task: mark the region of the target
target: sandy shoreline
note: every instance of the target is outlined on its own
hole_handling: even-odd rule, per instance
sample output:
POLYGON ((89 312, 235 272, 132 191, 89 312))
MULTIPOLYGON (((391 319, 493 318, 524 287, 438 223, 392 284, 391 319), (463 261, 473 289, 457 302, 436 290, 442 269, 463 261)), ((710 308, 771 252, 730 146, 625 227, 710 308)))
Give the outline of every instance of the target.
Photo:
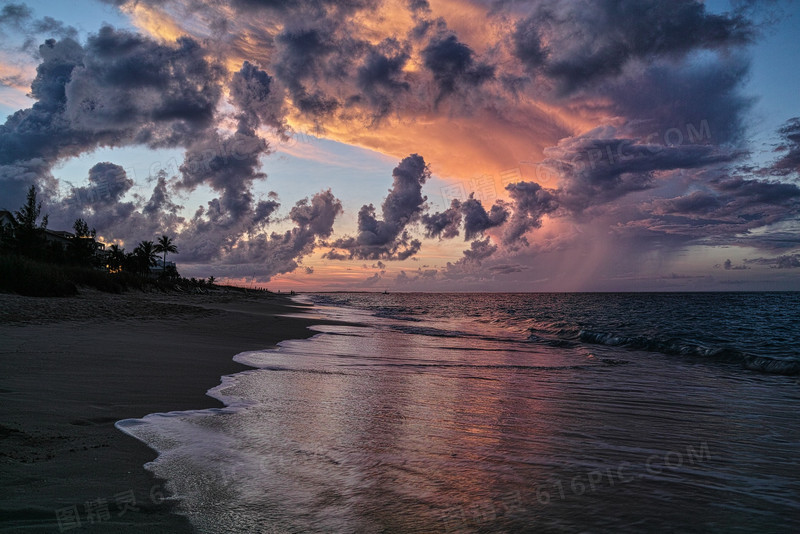
POLYGON ((192 532, 187 520, 170 512, 172 506, 161 498, 164 485, 141 467, 155 457, 155 452, 113 427, 116 421, 157 412, 207 408, 221 405, 204 392, 219 384, 220 376, 247 369, 231 359, 238 352, 267 348, 282 340, 308 337, 314 333, 306 328, 322 320, 276 317, 279 313, 298 313, 287 299, 258 294, 219 293, 207 295, 185 295, 133 292, 117 296, 84 290, 78 297, 41 299, 0 294, 0 522, 0 532, 192 532))

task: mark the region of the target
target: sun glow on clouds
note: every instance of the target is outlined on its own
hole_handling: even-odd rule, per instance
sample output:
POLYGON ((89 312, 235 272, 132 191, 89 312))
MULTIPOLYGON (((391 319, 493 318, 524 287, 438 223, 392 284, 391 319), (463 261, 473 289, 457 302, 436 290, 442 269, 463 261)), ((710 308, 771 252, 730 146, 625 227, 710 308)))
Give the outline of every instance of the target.
POLYGON ((129 3, 122 6, 122 10, 129 16, 132 24, 136 27, 152 36, 164 41, 173 42, 178 38, 188 34, 172 17, 167 11, 159 8, 159 7, 136 3, 129 3))
MULTIPOLYGON (((494 174, 519 166, 521 161, 540 161, 544 149, 566 135, 578 133, 592 125, 596 117, 582 118, 579 110, 569 111, 521 95, 513 108, 496 107, 485 102, 444 102, 435 109, 399 110, 376 122, 365 124, 366 118, 358 112, 328 118, 321 131, 317 122, 308 120, 287 98, 287 124, 301 135, 311 134, 376 151, 399 159, 410 153, 423 153, 438 176, 455 181, 468 179, 483 174, 494 174)), ((276 24, 258 27, 253 21, 236 19, 229 8, 215 6, 218 15, 228 16, 228 28, 218 49, 227 68, 236 71, 245 59, 269 66, 274 52, 264 45, 264 34, 277 34, 282 28, 276 24)), ((499 41, 508 30, 508 25, 486 24, 487 14, 485 6, 448 1, 431 4, 431 19, 442 16, 458 33, 459 37, 476 50, 482 50, 499 41)), ((199 13, 187 18, 178 18, 178 14, 186 15, 186 8, 174 3, 172 11, 137 3, 126 7, 136 26, 159 39, 170 41, 180 36, 199 33, 206 38, 211 32, 208 19, 199 13)), ((348 26, 355 36, 376 45, 387 39, 401 38, 412 30, 415 22, 404 1, 384 2, 379 13, 368 11, 357 14, 348 26)), ((405 70, 416 71, 423 67, 419 48, 413 48, 405 70)), ((305 154, 292 154, 300 157, 319 157, 313 150, 305 154)), ((401 99, 408 99, 408 95, 397 95, 401 99)))

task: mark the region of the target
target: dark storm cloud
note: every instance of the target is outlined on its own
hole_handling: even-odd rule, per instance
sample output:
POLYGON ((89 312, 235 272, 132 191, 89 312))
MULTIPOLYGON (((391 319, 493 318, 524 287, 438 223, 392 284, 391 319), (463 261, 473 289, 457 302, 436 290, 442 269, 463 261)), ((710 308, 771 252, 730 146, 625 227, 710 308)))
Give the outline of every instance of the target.
POLYGON ((754 37, 754 30, 751 22, 740 14, 722 15, 708 13, 703 3, 692 0, 665 2, 657 0, 635 1, 606 0, 591 2, 549 0, 537 3, 528 17, 519 21, 512 36, 512 51, 529 70, 542 68, 551 79, 555 80, 564 93, 588 86, 604 78, 619 75, 630 61, 655 57, 679 58, 694 50, 703 49, 717 49, 749 43, 754 37), (542 44, 543 40, 548 43, 546 50, 542 44))
MULTIPOLYGON (((711 172, 696 173, 691 183, 692 191, 677 197, 655 199, 642 205, 641 219, 628 221, 617 227, 634 235, 654 237, 659 235, 686 240, 702 240, 705 244, 750 246, 770 250, 796 247, 800 241, 796 235, 780 227, 793 221, 800 215, 800 187, 793 183, 753 178, 744 176, 761 175, 781 176, 791 173, 791 163, 784 165, 790 158, 764 168, 742 165, 735 172, 744 175, 731 175, 730 169, 723 167, 711 172), (759 228, 758 234, 750 232, 759 228)), ((782 148, 790 157, 791 153, 792 120, 778 132, 784 136, 786 143, 782 148)))
POLYGON ((488 267, 487 269, 490 273, 498 275, 504 275, 523 272, 529 269, 527 267, 519 264, 501 264, 488 267))
POLYGON ((797 185, 786 183, 736 177, 713 182, 714 188, 721 192, 742 200, 748 204, 792 205, 797 203, 797 199, 800 195, 800 189, 797 185))
POLYGON ((707 214, 713 212, 722 206, 722 202, 718 196, 704 191, 695 191, 687 195, 658 201, 653 206, 655 212, 661 214, 689 213, 698 214, 707 214))
POLYGON ((45 208, 49 215, 50 227, 58 229, 69 229, 77 217, 83 218, 106 239, 117 239, 134 244, 143 239, 152 239, 160 233, 171 232, 185 220, 177 213, 183 208, 172 201, 166 174, 161 171, 156 178, 150 197, 144 198, 137 195, 130 201, 122 200, 126 193, 130 191, 134 183, 120 166, 106 162, 101 162, 90 168, 87 186, 72 188, 69 194, 58 203, 52 203, 45 208))
POLYGON ((110 204, 118 202, 125 193, 134 185, 134 181, 128 177, 125 171, 121 166, 108 162, 102 162, 94 165, 89 171, 88 177, 89 187, 75 188, 72 193, 78 198, 85 197, 92 195, 96 197, 99 202, 110 204))
POLYGON ((378 117, 386 115, 392 108, 398 94, 409 90, 411 86, 408 82, 404 80, 402 70, 410 58, 408 50, 404 49, 394 40, 387 40, 378 47, 369 50, 362 66, 358 68, 357 77, 358 87, 366 98, 378 117))
MULTIPOLYGON (((65 86, 69 81, 73 70, 83 59, 83 50, 75 41, 67 40, 60 42, 49 40, 39 48, 43 60, 37 69, 37 76, 31 86, 31 96, 37 100, 32 108, 18 111, 10 116, 0 129, 0 167, 13 164, 22 165, 31 160, 54 161, 65 151, 69 156, 79 152, 90 140, 87 134, 76 140, 70 139, 71 130, 68 121, 64 116, 64 110, 66 103, 65 86), (73 151, 69 151, 70 145, 77 145, 73 151)), ((5 188, 7 182, 3 181, 3 196, 10 200, 18 200, 5 188)))
POLYGON ((772 229, 755 236, 750 234, 751 230, 794 220, 800 213, 800 188, 792 184, 735 177, 711 180, 703 185, 704 189, 673 198, 663 198, 650 201, 641 206, 641 218, 635 218, 617 226, 617 230, 627 235, 651 238, 658 236, 668 236, 684 243, 693 240, 702 240, 705 244, 755 246, 768 249, 794 247, 800 242, 797 235, 772 229))
POLYGON ((408 0, 408 5, 410 9, 414 12, 426 12, 430 11, 430 6, 428 0, 408 0))
POLYGON ((282 100, 282 95, 278 94, 273 89, 273 78, 265 71, 245 60, 240 71, 236 72, 233 76, 229 86, 231 94, 231 100, 240 111, 247 123, 254 126, 261 124, 271 127, 281 133, 286 130, 285 119, 285 111, 282 100))
POLYGON ((558 145, 545 151, 547 158, 543 163, 561 175, 561 182, 557 194, 560 204, 576 214, 593 205, 608 203, 632 192, 650 189, 657 185, 653 172, 680 169, 693 169, 733 160, 737 155, 721 151, 711 145, 696 145, 668 146, 636 143, 633 139, 596 138, 602 131, 588 133, 583 137, 563 139, 558 145))
POLYGON ((240 124, 239 129, 230 136, 224 136, 216 132, 210 134, 189 146, 186 152, 184 163, 179 167, 183 176, 179 186, 191 189, 200 184, 206 184, 222 194, 220 200, 226 212, 235 219, 243 217, 253 210, 253 199, 251 188, 255 180, 267 178, 265 174, 259 170, 260 166, 259 156, 266 151, 269 145, 247 126, 240 124))
POLYGON ((0 11, 0 25, 7 25, 20 28, 24 22, 28 21, 32 16, 32 11, 26 4, 6 4, 0 11))
POLYGON ((775 151, 786 152, 779 160, 774 163, 771 169, 772 174, 784 176, 794 173, 800 173, 800 117, 795 117, 787 121, 784 126, 779 129, 779 133, 784 141, 775 151))
MULTIPOLYGON (((297 247, 298 239, 258 233, 266 227, 280 203, 274 200, 256 200, 252 192, 255 181, 267 179, 261 169, 260 157, 269 153, 269 144, 257 134, 255 129, 260 125, 268 126, 284 137, 286 128, 282 100, 274 94, 272 77, 265 71, 245 61, 242 68, 232 76, 230 87, 231 102, 236 106, 238 122, 236 132, 224 134, 216 130, 208 132, 187 148, 184 161, 180 168, 182 176, 177 187, 192 189, 201 184, 209 185, 220 195, 207 204, 209 208, 198 210, 181 237, 188 241, 186 257, 201 261, 237 258, 241 261, 268 261, 263 250, 277 250, 280 257, 294 250, 299 254, 305 254, 307 243, 297 247), (248 260, 243 255, 244 251, 252 255, 248 260), (213 243, 218 243, 221 249, 215 250, 213 243), (241 239, 246 233, 248 240, 241 239)), ((288 260, 269 259, 269 264, 281 270, 289 264, 288 260)), ((299 203, 292 211, 294 215, 300 208, 299 203)), ((298 230, 300 236, 309 234, 298 230)), ((263 265, 258 272, 265 273, 263 265)), ((315 231, 313 235, 325 234, 315 231)))
POLYGON ((723 268, 726 270, 747 270, 750 268, 745 265, 734 265, 730 259, 726 259, 724 263, 723 264, 723 268))
POLYGON ((763 258, 765 257, 744 260, 744 264, 752 264, 765 265, 772 268, 783 269, 791 269, 800 268, 800 254, 790 254, 786 255, 770 258, 763 258))
POLYGON ((781 256, 776 258, 775 267, 780 269, 795 268, 800 268, 800 255, 794 255, 788 256, 781 256))
POLYGON ((206 60, 206 52, 197 41, 187 38, 179 38, 174 47, 163 45, 137 34, 117 30, 106 26, 88 40, 83 65, 75 68, 67 92, 67 115, 74 127, 100 135, 121 135, 126 143, 146 144, 151 147, 172 146, 183 146, 212 125, 217 105, 221 95, 221 83, 225 74, 223 67, 206 60))
POLYGON ((0 45, 1 49, 31 53, 35 56, 35 45, 41 41, 41 37, 56 38, 76 38, 78 33, 75 28, 48 16, 37 19, 33 19, 33 11, 27 6, 23 4, 6 4, 0 11, 0 36, 10 37, 7 43, 0 45))
POLYGON ((549 52, 542 42, 541 35, 539 29, 540 24, 538 20, 532 17, 526 19, 522 19, 517 22, 512 36, 513 51, 516 56, 522 63, 528 71, 535 72, 543 66, 549 52))
POLYGON ((471 262, 481 262, 489 257, 497 251, 497 245, 493 245, 488 237, 483 240, 478 240, 471 242, 470 249, 463 251, 464 259, 471 262))
POLYGON ((556 211, 559 206, 558 200, 552 190, 548 190, 533 182, 510 183, 506 188, 512 199, 513 214, 504 229, 502 239, 504 244, 513 249, 520 245, 527 245, 528 243, 525 233, 532 229, 541 227, 542 217, 556 211))
POLYGON ((331 8, 341 10, 351 10, 369 6, 375 3, 371 0, 233 0, 232 4, 244 11, 251 10, 266 9, 280 11, 303 10, 316 9, 317 11, 331 8))
POLYGON ((330 237, 336 216, 342 212, 341 202, 328 190, 316 194, 310 199, 299 200, 288 214, 295 227, 283 233, 273 232, 269 236, 264 233, 254 236, 247 240, 237 242, 236 246, 224 251, 219 260, 221 265, 232 265, 241 274, 272 275, 294 271, 303 257, 313 252, 318 240, 330 237))
POLYGON ((421 246, 421 241, 412 238, 406 228, 409 224, 418 220, 423 212, 426 198, 421 193, 423 185, 430 176, 430 172, 423 158, 416 154, 412 154, 401 161, 393 171, 393 185, 381 207, 383 219, 378 219, 373 204, 361 206, 358 216, 358 236, 339 239, 330 244, 332 248, 345 250, 344 254, 334 250, 325 255, 331 259, 353 258, 362 259, 406 259, 417 253, 421 246))
POLYGON ((599 97, 610 99, 611 112, 628 119, 627 125, 633 136, 649 144, 672 145, 711 144, 715 145, 738 144, 743 140, 746 128, 743 120, 754 102, 753 98, 742 96, 742 85, 749 72, 749 59, 739 54, 732 53, 725 56, 694 60, 678 64, 669 61, 655 60, 644 66, 636 66, 618 77, 600 85, 592 92, 599 97))
POLYGON ((277 55, 273 67, 276 75, 287 87, 294 103, 302 113, 318 120, 330 115, 340 107, 338 99, 325 93, 323 89, 315 87, 316 81, 334 77, 349 69, 353 56, 347 52, 354 45, 336 37, 336 27, 334 21, 321 21, 316 27, 288 28, 276 36, 277 55))
POLYGON ((499 201, 494 204, 488 213, 480 201, 474 198, 474 194, 470 194, 469 198, 462 203, 460 208, 464 218, 465 240, 470 240, 477 236, 482 235, 484 231, 503 225, 507 220, 509 216, 509 211, 506 205, 499 201))
POLYGON ((507 220, 510 214, 508 207, 501 201, 497 201, 487 213, 480 200, 474 199, 474 192, 464 202, 453 199, 450 206, 446 211, 430 214, 424 214, 421 219, 425 228, 427 237, 438 237, 444 239, 452 238, 459 235, 459 227, 463 218, 465 234, 465 240, 470 240, 481 235, 487 230, 503 225, 507 220))
POLYGON ((216 127, 223 84, 227 75, 223 67, 206 59, 208 52, 192 39, 180 38, 172 45, 161 44, 138 34, 104 27, 83 46, 71 39, 47 41, 40 49, 42 60, 31 88, 34 105, 11 116, 0 128, 0 189, 4 201, 17 206, 31 182, 53 200, 47 208, 62 227, 69 227, 73 217, 82 216, 104 236, 132 242, 170 232, 181 245, 182 261, 198 261, 260 263, 256 271, 267 276, 298 266, 296 260, 312 250, 318 238, 328 238, 341 205, 329 191, 294 205, 288 217, 296 227, 284 233, 266 233, 266 228, 280 205, 273 199, 256 199, 251 191, 255 181, 267 178, 260 170, 260 157, 269 152, 269 146, 255 131, 261 124, 282 133, 285 127, 282 100, 274 95, 271 76, 249 62, 231 77, 231 99, 238 122, 235 132, 225 133, 216 127), (158 173, 151 196, 123 200, 134 183, 117 164, 102 162, 90 169, 87 186, 73 187, 69 195, 58 203, 54 195, 59 185, 50 172, 57 161, 101 146, 186 147, 180 178, 158 173), (172 201, 175 188, 192 189, 203 183, 219 194, 187 221, 178 214, 182 207, 172 201))
POLYGON ((421 219, 427 237, 432 238, 437 237, 441 239, 449 239, 459 235, 459 228, 462 219, 461 208, 461 204, 457 199, 453 199, 449 208, 445 211, 431 214, 424 214, 421 219))
POLYGON ((90 37, 85 48, 70 38, 59 41, 49 40, 40 47, 41 62, 31 88, 31 96, 37 100, 30 109, 16 111, 0 128, 0 193, 11 206, 19 204, 24 197, 24 189, 33 182, 48 190, 52 184, 51 168, 59 159, 77 155, 100 146, 119 146, 142 144, 152 147, 184 146, 203 135, 211 124, 221 91, 222 68, 206 61, 204 52, 196 42, 187 38, 179 39, 173 48, 135 34, 103 26, 98 34, 90 37))
MULTIPOLYGON (((173 202, 171 196, 167 183, 167 175, 162 171, 156 176, 156 183, 153 189, 152 195, 142 209, 142 213, 147 216, 157 216, 160 214, 170 214, 175 216, 182 207, 173 202)), ((167 227, 172 227, 172 224, 167 227)))
POLYGON ((485 63, 477 62, 470 47, 459 41, 458 37, 454 33, 445 32, 434 37, 431 41, 422 51, 422 56, 425 66, 432 72, 439 89, 437 102, 453 93, 459 88, 463 87, 469 89, 480 85, 494 77, 494 67, 485 63))

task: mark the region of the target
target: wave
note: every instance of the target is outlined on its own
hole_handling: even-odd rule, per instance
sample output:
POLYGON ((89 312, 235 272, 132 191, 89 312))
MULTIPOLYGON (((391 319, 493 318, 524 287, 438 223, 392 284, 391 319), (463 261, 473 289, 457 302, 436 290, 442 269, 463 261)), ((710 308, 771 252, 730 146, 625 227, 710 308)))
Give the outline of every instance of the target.
POLYGON ((561 348, 568 348, 575 347, 577 344, 573 341, 566 339, 562 339, 556 338, 556 339, 540 336, 540 335, 531 333, 527 339, 528 342, 532 342, 539 343, 554 347, 561 348))
POLYGON ((772 374, 789 375, 796 375, 800 374, 800 361, 794 360, 787 360, 751 355, 745 355, 743 363, 743 367, 749 370, 772 374))
POLYGON ((578 336, 581 342, 640 350, 644 350, 671 355, 710 358, 717 360, 741 364, 746 369, 770 374, 791 375, 800 374, 800 361, 793 359, 784 359, 753 355, 731 347, 719 347, 709 346, 677 338, 667 338, 640 336, 627 336, 620 333, 580 330, 578 336))

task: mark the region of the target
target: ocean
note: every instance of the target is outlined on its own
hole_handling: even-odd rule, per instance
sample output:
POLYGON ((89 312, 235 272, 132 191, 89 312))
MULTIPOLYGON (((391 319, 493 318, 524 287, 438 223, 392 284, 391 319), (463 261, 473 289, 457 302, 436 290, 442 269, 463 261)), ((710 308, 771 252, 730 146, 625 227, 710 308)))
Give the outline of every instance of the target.
POLYGON ((116 423, 120 429, 147 443, 160 454, 145 467, 164 480, 182 512, 201 533, 300 532, 800 532, 800 293, 630 294, 413 294, 339 293, 299 295, 317 317, 351 323, 314 327, 318 333, 310 339, 283 341, 277 349, 242 353, 234 359, 255 368, 226 378, 208 393, 224 402, 226 408, 150 415, 116 423))

